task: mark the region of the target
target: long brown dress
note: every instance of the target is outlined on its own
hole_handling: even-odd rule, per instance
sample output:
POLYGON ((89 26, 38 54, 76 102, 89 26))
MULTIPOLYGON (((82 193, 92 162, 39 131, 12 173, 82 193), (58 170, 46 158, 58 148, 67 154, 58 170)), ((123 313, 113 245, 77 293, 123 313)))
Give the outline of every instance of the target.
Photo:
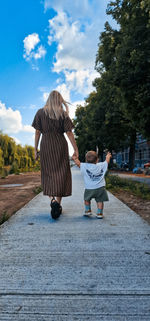
POLYGON ((50 119, 48 115, 46 115, 44 109, 42 108, 37 111, 32 124, 35 129, 39 130, 42 134, 42 137, 40 145, 40 151, 41 173, 41 182, 43 189, 43 194, 45 195, 62 197, 71 195, 72 191, 72 184, 70 166, 69 162, 68 145, 63 132, 71 131, 74 126, 69 116, 64 117, 59 119, 50 119))

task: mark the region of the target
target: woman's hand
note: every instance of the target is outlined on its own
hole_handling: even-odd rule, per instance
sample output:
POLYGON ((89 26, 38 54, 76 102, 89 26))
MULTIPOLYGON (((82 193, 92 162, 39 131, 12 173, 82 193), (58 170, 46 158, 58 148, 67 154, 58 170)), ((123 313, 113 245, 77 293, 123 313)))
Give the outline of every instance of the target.
POLYGON ((79 168, 80 168, 80 161, 76 155, 76 154, 75 152, 72 156, 72 159, 79 168))
POLYGON ((34 151, 35 155, 35 160, 38 160, 39 154, 40 153, 36 150, 34 151))
POLYGON ((71 158, 73 159, 71 160, 76 160, 78 158, 75 153, 74 153, 71 158))

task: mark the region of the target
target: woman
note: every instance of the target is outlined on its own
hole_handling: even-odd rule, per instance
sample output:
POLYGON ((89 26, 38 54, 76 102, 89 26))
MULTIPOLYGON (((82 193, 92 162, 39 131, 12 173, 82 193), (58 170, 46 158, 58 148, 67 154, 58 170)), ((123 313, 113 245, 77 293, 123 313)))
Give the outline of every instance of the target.
POLYGON ((41 178, 41 181, 43 189, 43 194, 49 196, 51 200, 51 214, 53 218, 58 218, 62 211, 61 202, 62 197, 69 196, 71 195, 72 191, 71 173, 70 169, 68 149, 68 145, 64 135, 64 131, 66 133, 74 149, 74 156, 78 157, 78 149, 73 135, 72 130, 74 126, 68 114, 68 106, 64 100, 60 93, 54 90, 50 94, 44 107, 38 110, 34 118, 32 125, 36 130, 35 133, 35 159, 39 158, 38 157, 38 151, 37 153, 39 139, 42 132, 42 137, 40 145, 41 178), (64 104, 66 111, 62 108, 64 104))

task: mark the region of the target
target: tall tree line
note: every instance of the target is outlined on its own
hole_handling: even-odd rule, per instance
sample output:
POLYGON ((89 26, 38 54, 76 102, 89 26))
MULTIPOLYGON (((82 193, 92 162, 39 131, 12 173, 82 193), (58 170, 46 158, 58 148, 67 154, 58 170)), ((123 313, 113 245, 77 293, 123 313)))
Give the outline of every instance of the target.
POLYGON ((81 157, 83 159, 86 150, 98 147, 101 155, 106 148, 116 152, 121 149, 129 146, 129 161, 131 170, 134 166, 135 150, 136 137, 138 133, 142 134, 146 139, 150 139, 150 81, 149 77, 150 73, 150 65, 149 61, 150 53, 150 47, 149 43, 150 35, 150 4, 149 0, 118 0, 114 1, 110 1, 107 8, 107 14, 112 16, 118 24, 118 28, 114 29, 106 22, 104 31, 100 35, 96 60, 96 69, 100 75, 94 82, 95 89, 86 100, 86 107, 78 106, 75 121, 75 132, 81 157))
POLYGON ((13 139, 7 135, 0 132, 0 170, 1 172, 3 168, 8 167, 9 167, 11 172, 15 171, 24 170, 28 170, 33 168, 38 164, 35 162, 34 153, 34 148, 31 146, 26 145, 25 147, 24 147, 19 144, 17 145, 13 139))

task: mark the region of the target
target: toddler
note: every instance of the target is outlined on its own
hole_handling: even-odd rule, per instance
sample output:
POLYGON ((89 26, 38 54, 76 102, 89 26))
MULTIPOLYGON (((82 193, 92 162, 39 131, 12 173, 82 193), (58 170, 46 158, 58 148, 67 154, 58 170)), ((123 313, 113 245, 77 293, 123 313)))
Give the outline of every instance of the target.
POLYGON ((94 151, 88 151, 85 156, 85 158, 86 162, 84 163, 80 162, 80 160, 74 156, 72 158, 77 166, 79 167, 82 175, 83 175, 85 187, 84 195, 85 213, 84 215, 87 216, 92 215, 91 208, 91 199, 93 199, 94 198, 97 203, 97 212, 96 216, 101 219, 103 218, 103 214, 104 202, 109 200, 107 192, 105 188, 105 179, 104 177, 108 167, 108 163, 109 163, 111 157, 111 153, 109 151, 106 156, 106 160, 103 162, 98 162, 98 156, 96 152, 94 151))

